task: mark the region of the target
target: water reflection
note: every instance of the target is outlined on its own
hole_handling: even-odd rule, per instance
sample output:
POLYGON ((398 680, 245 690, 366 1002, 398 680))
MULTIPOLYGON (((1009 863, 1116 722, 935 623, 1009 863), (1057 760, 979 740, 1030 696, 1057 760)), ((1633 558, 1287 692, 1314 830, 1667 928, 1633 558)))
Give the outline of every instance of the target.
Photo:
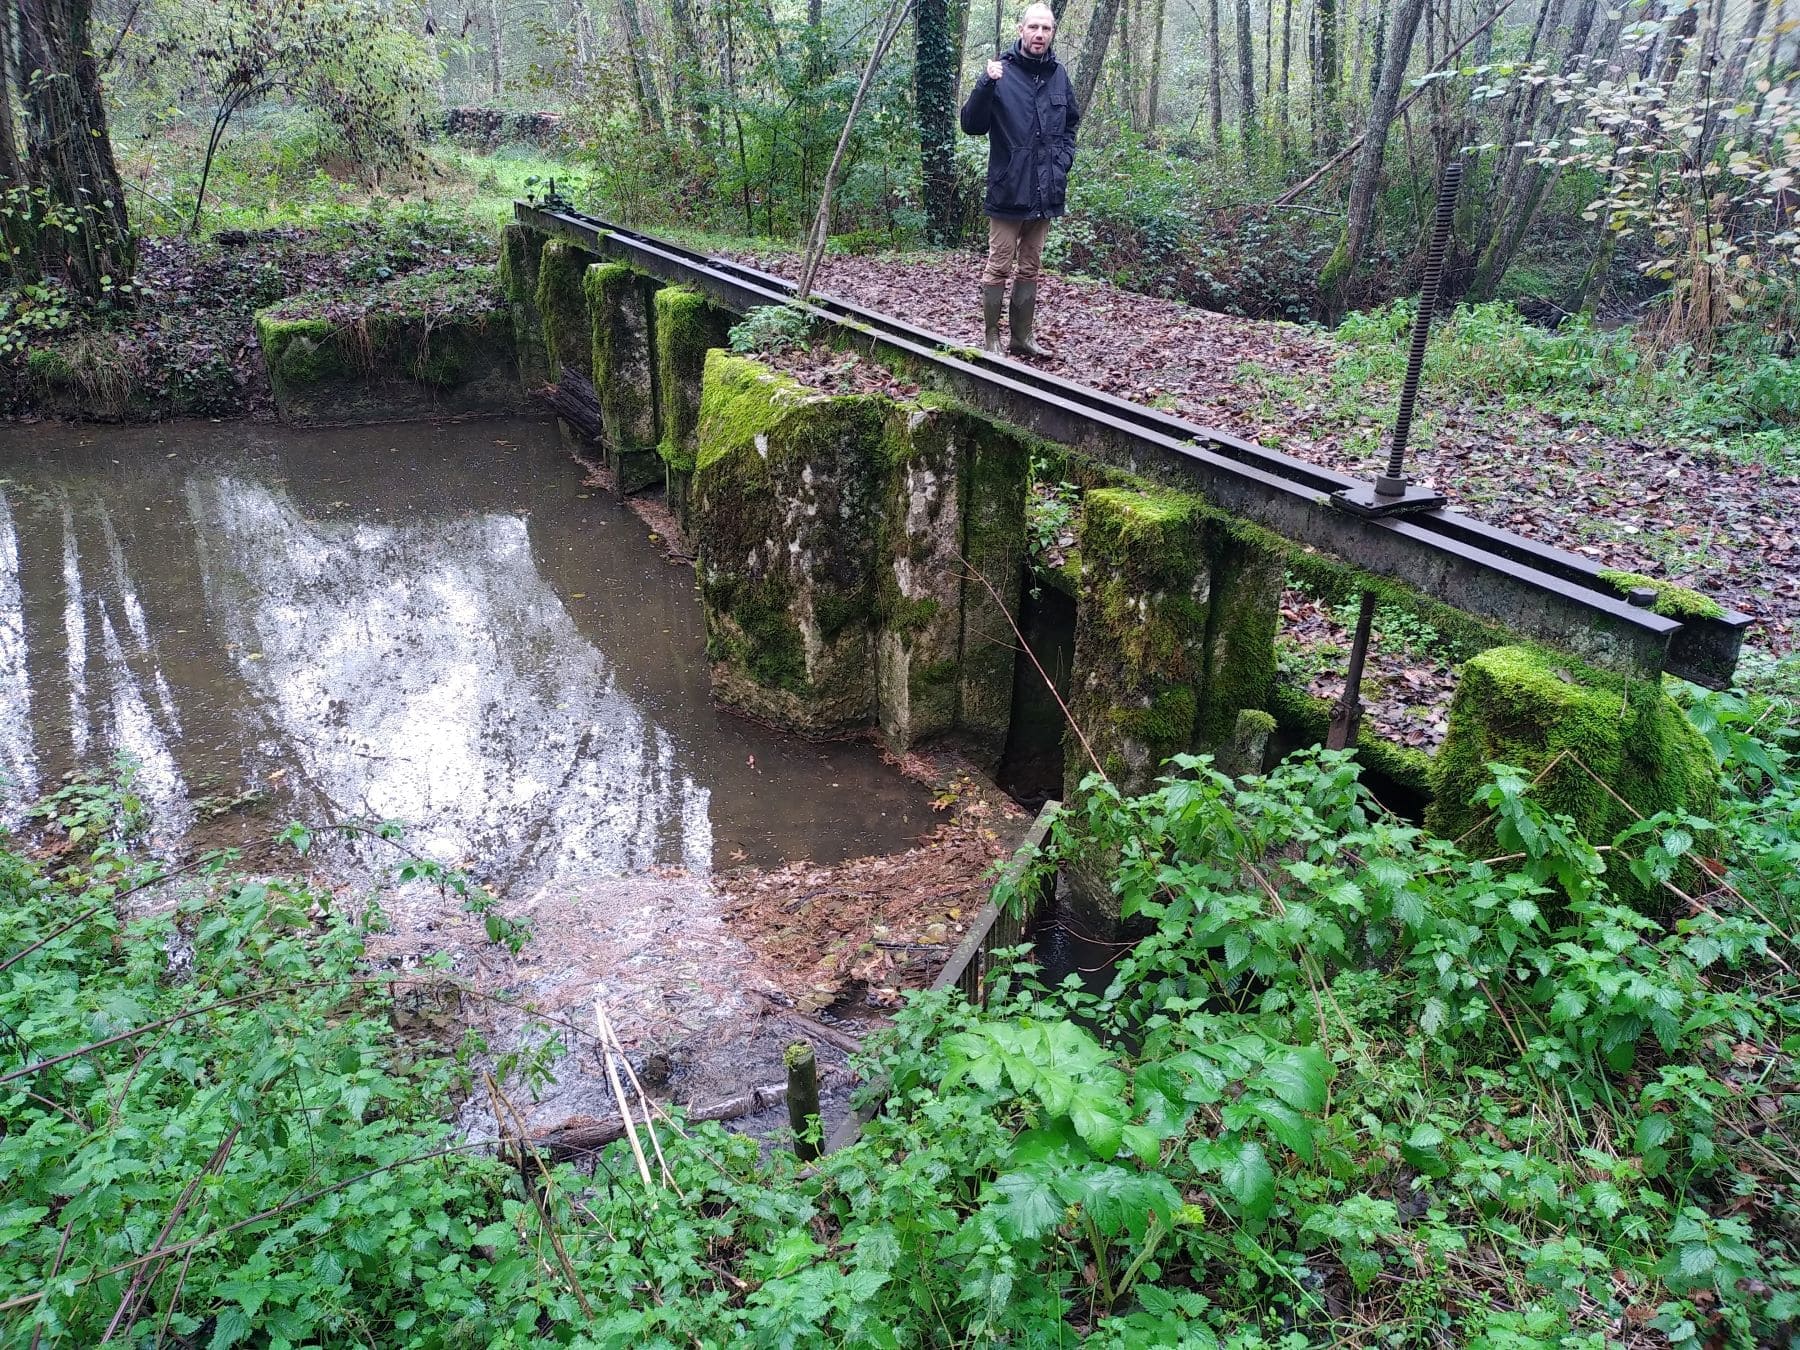
POLYGON ((633 517, 580 491, 578 474, 537 426, 483 424, 466 428, 398 428, 257 438, 241 428, 37 432, 34 442, 0 438, 0 758, 11 816, 68 767, 125 752, 140 765, 138 787, 165 833, 186 832, 207 802, 259 787, 276 791, 280 810, 313 819, 358 817, 406 820, 414 846, 507 883, 560 875, 808 855, 824 859, 900 845, 923 826, 922 793, 880 770, 868 748, 794 745, 714 712, 708 701, 691 575, 662 561, 633 517))

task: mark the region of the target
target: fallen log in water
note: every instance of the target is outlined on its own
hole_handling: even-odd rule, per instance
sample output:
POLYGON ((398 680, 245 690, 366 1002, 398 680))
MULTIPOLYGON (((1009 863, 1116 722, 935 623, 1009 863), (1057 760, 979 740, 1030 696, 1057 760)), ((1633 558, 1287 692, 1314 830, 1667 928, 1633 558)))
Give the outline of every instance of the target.
POLYGON ((564 366, 560 367, 557 382, 543 386, 539 393, 555 413, 586 439, 597 444, 602 441, 602 424, 599 400, 595 388, 585 376, 564 366))

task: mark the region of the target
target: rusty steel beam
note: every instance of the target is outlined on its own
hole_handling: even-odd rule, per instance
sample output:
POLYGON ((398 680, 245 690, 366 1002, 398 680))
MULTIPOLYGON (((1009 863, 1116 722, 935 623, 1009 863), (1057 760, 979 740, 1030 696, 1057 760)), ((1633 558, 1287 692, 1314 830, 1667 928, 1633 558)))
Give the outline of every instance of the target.
MULTIPOLYGON (((1750 617, 1730 610, 1715 619, 1674 620, 1634 605, 1598 578, 1602 567, 1588 559, 1444 509, 1393 517, 1370 517, 1342 509, 1333 494, 1364 486, 1363 481, 1031 368, 973 352, 944 337, 835 298, 815 297, 808 307, 819 319, 852 330, 851 341, 877 355, 899 359, 924 382, 980 411, 1131 473, 1197 492, 1217 507, 1300 545, 1327 553, 1374 575, 1390 577, 1457 609, 1555 646, 1595 665, 1643 677, 1666 671, 1711 687, 1728 685, 1750 617)), ((688 285, 738 314, 763 305, 792 303, 792 285, 756 268, 707 255, 570 210, 517 203, 519 223, 575 243, 598 256, 623 261, 662 281, 688 285)))

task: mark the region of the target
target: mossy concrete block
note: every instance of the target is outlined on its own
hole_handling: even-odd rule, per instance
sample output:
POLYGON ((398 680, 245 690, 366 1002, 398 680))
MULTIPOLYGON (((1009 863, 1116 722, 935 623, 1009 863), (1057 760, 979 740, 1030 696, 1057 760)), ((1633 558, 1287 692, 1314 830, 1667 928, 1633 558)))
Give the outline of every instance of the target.
POLYGON ((585 271, 599 259, 565 240, 548 239, 540 250, 536 303, 541 320, 548 372, 553 381, 557 378, 560 367, 566 367, 591 380, 593 376, 593 325, 584 288, 585 271))
POLYGON ((962 466, 970 448, 963 417, 940 410, 921 407, 894 407, 889 415, 884 448, 892 470, 886 477, 876 681, 879 726, 889 747, 901 752, 929 737, 949 732, 956 724, 959 704, 962 627, 961 557, 964 541, 962 466))
POLYGON ((1021 592, 1027 544, 1025 518, 1031 446, 1022 435, 971 414, 959 414, 953 423, 969 446, 961 470, 963 510, 962 625, 958 732, 969 754, 986 769, 996 768, 1004 749, 1011 721, 1014 674, 1020 643, 1021 592))
POLYGON ((505 225, 502 231, 499 258, 499 281, 511 315, 519 378, 526 389, 534 389, 549 381, 550 375, 545 345, 543 320, 537 306, 540 260, 547 235, 516 222, 505 225))
POLYGON ((526 399, 517 379, 511 317, 490 289, 488 306, 465 307, 446 313, 398 302, 391 308, 381 308, 379 299, 360 311, 346 311, 340 302, 320 302, 329 317, 307 315, 307 297, 292 297, 256 315, 256 330, 266 363, 276 408, 283 420, 306 426, 476 413, 514 413, 525 407, 526 399))
POLYGON ((663 479, 662 465, 657 453, 655 362, 652 346, 651 299, 656 283, 622 263, 599 263, 587 268, 583 284, 592 325, 593 380, 600 403, 607 461, 621 490, 630 494, 663 479))
MULTIPOLYGON (((1434 761, 1427 827, 1481 851, 1492 840, 1484 809, 1470 805, 1473 795, 1490 780, 1489 763, 1512 764, 1536 782, 1532 795, 1550 811, 1568 815, 1592 843, 1604 845, 1634 820, 1666 810, 1709 816, 1716 805, 1719 781, 1715 760, 1705 740, 1657 682, 1627 680, 1590 669, 1532 647, 1493 647, 1466 661, 1453 699, 1446 739, 1434 761)), ((1607 880, 1616 895, 1653 913, 1666 911, 1666 897, 1648 896, 1622 866, 1609 866, 1607 880)))
MULTIPOLYGON (((1129 796, 1149 789, 1168 756, 1192 748, 1207 664, 1207 623, 1212 601, 1212 566, 1206 510, 1197 498, 1170 491, 1103 489, 1086 493, 1078 536, 1083 559, 1082 593, 1078 603, 1070 713, 1087 736, 1109 779, 1129 796)), ((1065 800, 1075 800, 1079 782, 1092 768, 1084 756, 1072 756, 1065 777, 1065 800)))
POLYGON ((658 452, 665 466, 667 504, 684 532, 689 528, 690 485, 698 449, 698 431, 706 353, 713 348, 724 348, 734 316, 714 305, 691 287, 663 286, 653 296, 651 332, 655 350, 659 433, 658 452))
POLYGON ((1285 556, 1225 526, 1211 532, 1211 600, 1207 623, 1206 657, 1195 727, 1195 745, 1205 751, 1220 751, 1234 740, 1242 712, 1267 708, 1276 678, 1276 639, 1285 571, 1285 556))
POLYGON ((828 735, 870 724, 874 716, 878 585, 877 562, 888 473, 882 444, 889 403, 873 396, 821 396, 751 360, 714 349, 706 358, 692 508, 696 556, 715 694, 722 702, 806 735, 828 735))

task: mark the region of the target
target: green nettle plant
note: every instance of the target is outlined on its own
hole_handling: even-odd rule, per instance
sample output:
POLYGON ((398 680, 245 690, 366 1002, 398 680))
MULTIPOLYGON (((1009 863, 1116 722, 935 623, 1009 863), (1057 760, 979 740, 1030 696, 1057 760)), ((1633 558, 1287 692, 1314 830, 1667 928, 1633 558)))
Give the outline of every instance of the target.
MULTIPOLYGON (((1499 765, 1483 795, 1502 857, 1478 859, 1387 814, 1365 793, 1349 758, 1318 750, 1236 783, 1185 757, 1150 795, 1128 801, 1097 780, 1035 864, 1110 857, 1121 911, 1140 934, 1094 982, 1046 988, 1020 963, 979 1011, 952 992, 916 994, 864 1059, 882 1105, 855 1143, 809 1166, 712 1125, 659 1129, 674 1184, 645 1189, 623 1144, 554 1169, 449 1123, 488 1060, 475 1045, 437 1046, 397 1032, 394 1012, 426 990, 359 962, 364 936, 381 918, 294 883, 242 876, 226 855, 198 860, 172 881, 133 844, 143 816, 127 790, 72 788, 45 806, 58 866, 0 853, 0 1314, 4 1344, 508 1346, 916 1346, 1093 1344, 1104 1347, 1550 1346, 1775 1344, 1800 1310, 1800 1087, 1795 922, 1800 912, 1800 786, 1789 733, 1759 700, 1711 694, 1691 709, 1725 766, 1727 786, 1715 820, 1653 818, 1597 843, 1543 810, 1523 775, 1499 765), (1614 902, 1609 883, 1627 869, 1642 884, 1690 879, 1665 923, 1614 902), (154 882, 164 902, 136 920, 131 892, 154 882)), ((496 1067, 505 1082, 545 1067, 539 1056, 496 1067)), ((448 885, 449 875, 413 860, 413 876, 448 885)))

